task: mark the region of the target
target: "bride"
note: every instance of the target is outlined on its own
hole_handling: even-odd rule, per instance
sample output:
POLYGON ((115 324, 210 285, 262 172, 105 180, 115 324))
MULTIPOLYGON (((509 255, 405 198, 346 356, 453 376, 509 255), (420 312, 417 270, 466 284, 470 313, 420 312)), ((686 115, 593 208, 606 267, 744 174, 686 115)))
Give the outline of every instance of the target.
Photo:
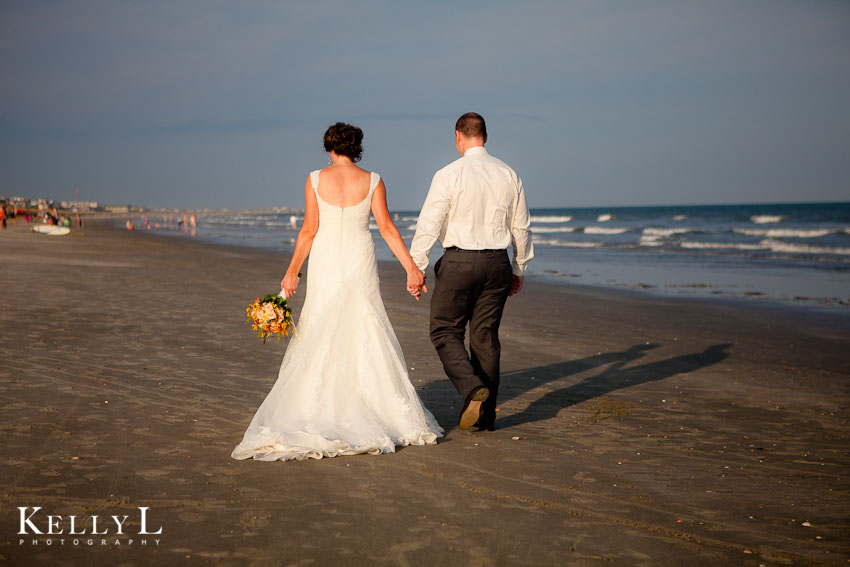
POLYGON ((387 316, 380 293, 374 247, 369 228, 370 210, 384 239, 407 272, 407 290, 417 299, 425 275, 416 267, 388 212, 385 186, 379 175, 354 165, 362 153, 362 131, 357 127, 337 122, 324 133, 324 149, 330 153, 329 167, 311 172, 305 186, 305 216, 291 261, 281 286, 287 298, 296 292, 300 268, 309 254, 306 294, 297 330, 290 341, 275 384, 255 414, 240 444, 231 452, 234 459, 283 460, 330 457, 363 453, 376 454, 394 452, 396 446, 434 444, 443 431, 431 413, 423 406, 409 379, 402 351, 387 316))

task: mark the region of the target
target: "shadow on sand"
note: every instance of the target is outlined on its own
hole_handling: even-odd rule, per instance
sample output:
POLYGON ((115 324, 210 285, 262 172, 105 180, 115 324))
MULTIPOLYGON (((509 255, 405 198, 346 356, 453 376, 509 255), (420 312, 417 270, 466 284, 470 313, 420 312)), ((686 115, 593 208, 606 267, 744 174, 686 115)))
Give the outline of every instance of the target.
MULTIPOLYGON (((717 363, 728 357, 730 344, 720 344, 708 347, 701 352, 673 357, 663 360, 626 368, 626 365, 643 357, 647 351, 655 349, 661 345, 649 343, 637 345, 623 351, 604 353, 570 361, 503 373, 498 401, 500 406, 527 391, 553 381, 558 380, 605 365, 610 365, 599 374, 572 385, 547 393, 516 414, 497 419, 497 428, 504 428, 549 419, 565 408, 617 390, 697 370, 717 363)), ((456 392, 447 379, 431 385, 420 394, 426 406, 430 408, 447 433, 456 428, 457 413, 460 405, 456 392)))
POLYGON ((708 347, 701 352, 678 356, 637 366, 624 368, 627 364, 644 356, 644 352, 660 346, 653 344, 635 346, 623 352, 603 354, 583 359, 512 372, 503 375, 502 384, 510 384, 500 390, 499 403, 513 398, 525 391, 543 384, 604 364, 612 363, 599 374, 572 385, 547 393, 533 402, 521 412, 508 416, 496 423, 499 428, 546 420, 555 416, 560 410, 623 388, 665 379, 680 374, 691 372, 716 364, 729 356, 728 349, 731 344, 719 344, 708 347))

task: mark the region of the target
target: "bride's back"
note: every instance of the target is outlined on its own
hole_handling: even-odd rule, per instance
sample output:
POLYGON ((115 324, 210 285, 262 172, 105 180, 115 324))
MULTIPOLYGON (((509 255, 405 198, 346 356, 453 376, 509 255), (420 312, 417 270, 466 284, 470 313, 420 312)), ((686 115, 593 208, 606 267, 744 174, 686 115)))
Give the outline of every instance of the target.
POLYGON ((370 187, 371 173, 353 164, 349 165, 336 164, 325 168, 320 171, 319 182, 316 189, 322 200, 331 205, 343 208, 359 204, 370 194, 370 187))

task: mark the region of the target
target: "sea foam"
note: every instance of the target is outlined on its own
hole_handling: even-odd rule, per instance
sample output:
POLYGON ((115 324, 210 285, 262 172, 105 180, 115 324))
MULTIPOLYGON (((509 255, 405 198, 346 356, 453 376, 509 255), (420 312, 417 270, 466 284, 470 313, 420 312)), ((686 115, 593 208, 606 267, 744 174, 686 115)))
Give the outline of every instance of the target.
POLYGON ((567 241, 555 239, 544 239, 533 237, 534 244, 544 246, 579 248, 594 248, 603 246, 603 242, 587 242, 567 241))
POLYGON ((708 242, 684 241, 680 243, 681 248, 692 249, 723 249, 746 250, 767 250, 768 246, 761 244, 731 243, 708 242))
POLYGON ((733 232, 750 236, 759 236, 777 238, 781 237, 792 238, 812 238, 825 236, 831 234, 841 232, 837 229, 760 229, 734 228, 733 232))
POLYGON ((569 222, 574 218, 571 216, 531 216, 531 221, 541 223, 556 223, 569 222))
POLYGON ((642 235, 638 245, 642 246, 653 247, 661 246, 665 244, 662 239, 664 237, 657 235, 642 235))
POLYGON ((790 243, 772 239, 767 239, 759 243, 765 246, 771 251, 776 252, 798 254, 823 254, 850 255, 850 248, 829 247, 821 246, 814 246, 802 244, 790 243))
POLYGON ((643 235, 649 235, 663 237, 694 232, 698 232, 697 230, 690 228, 683 227, 679 228, 658 228, 648 227, 643 229, 643 235))
POLYGON ((777 223, 781 221, 787 217, 784 215, 755 215, 750 217, 751 222, 758 224, 762 224, 777 223))
POLYGON ((846 248, 819 246, 814 246, 802 244, 790 243, 771 238, 767 238, 756 244, 748 243, 733 243, 699 242, 689 241, 681 242, 680 247, 688 249, 719 249, 742 250, 768 250, 773 252, 793 254, 819 254, 850 255, 850 248, 846 248))
POLYGON ((533 233, 561 233, 574 232, 578 230, 578 227, 555 227, 535 226, 531 226, 530 229, 533 233))
POLYGON ((623 228, 591 227, 584 227, 584 233, 589 234, 608 235, 621 234, 629 231, 629 228, 623 228))

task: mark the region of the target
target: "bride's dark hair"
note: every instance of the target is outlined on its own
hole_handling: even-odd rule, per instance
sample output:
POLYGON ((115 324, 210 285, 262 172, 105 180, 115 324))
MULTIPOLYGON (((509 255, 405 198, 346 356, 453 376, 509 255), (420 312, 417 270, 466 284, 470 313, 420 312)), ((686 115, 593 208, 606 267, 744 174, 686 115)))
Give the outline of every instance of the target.
POLYGON ((355 126, 339 122, 337 123, 329 127, 324 134, 324 149, 328 152, 333 151, 338 155, 349 157, 354 162, 360 161, 363 150, 362 145, 363 133, 361 129, 355 126))

